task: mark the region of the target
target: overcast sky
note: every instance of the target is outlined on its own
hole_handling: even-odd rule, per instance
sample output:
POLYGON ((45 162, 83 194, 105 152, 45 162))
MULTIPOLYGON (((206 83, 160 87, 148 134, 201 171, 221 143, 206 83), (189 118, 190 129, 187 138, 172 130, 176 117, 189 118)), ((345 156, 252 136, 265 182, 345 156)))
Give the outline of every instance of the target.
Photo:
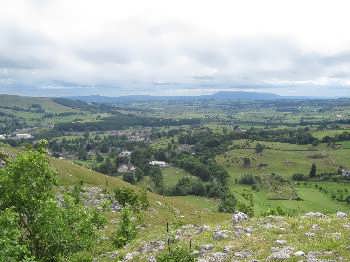
POLYGON ((350 96, 350 1, 328 0, 242 0, 214 1, 198 0, 138 0, 0 0, 0 93, 48 96, 83 95, 96 94, 113 96, 131 94, 174 95, 206 94, 221 90, 239 90, 273 92, 284 95, 350 96))

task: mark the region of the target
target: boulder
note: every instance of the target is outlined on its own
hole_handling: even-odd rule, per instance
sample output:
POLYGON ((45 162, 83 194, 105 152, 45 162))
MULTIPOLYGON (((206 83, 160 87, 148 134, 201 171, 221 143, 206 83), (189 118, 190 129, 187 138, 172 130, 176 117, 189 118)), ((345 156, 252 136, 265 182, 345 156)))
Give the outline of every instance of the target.
POLYGON ((290 258, 293 252, 293 248, 291 247, 286 247, 279 249, 275 249, 273 250, 271 255, 269 256, 267 260, 270 261, 282 260, 286 260, 290 258))
POLYGON ((305 256, 305 252, 298 250, 300 251, 296 251, 293 255, 297 257, 300 257, 305 256))
POLYGON ((248 215, 242 212, 235 212, 232 216, 232 222, 233 224, 237 224, 248 219, 249 218, 248 215))
POLYGON ((213 235, 213 239, 218 241, 219 240, 227 239, 229 237, 228 232, 227 230, 218 230, 214 232, 213 235))
POLYGON ((305 214, 304 217, 315 218, 326 218, 327 216, 320 212, 309 212, 305 214))
POLYGON ((245 250, 241 251, 238 251, 234 253, 234 256, 240 258, 247 258, 252 256, 253 255, 251 251, 245 250))
POLYGON ((339 211, 336 213, 336 216, 339 218, 346 218, 347 217, 347 213, 339 211))

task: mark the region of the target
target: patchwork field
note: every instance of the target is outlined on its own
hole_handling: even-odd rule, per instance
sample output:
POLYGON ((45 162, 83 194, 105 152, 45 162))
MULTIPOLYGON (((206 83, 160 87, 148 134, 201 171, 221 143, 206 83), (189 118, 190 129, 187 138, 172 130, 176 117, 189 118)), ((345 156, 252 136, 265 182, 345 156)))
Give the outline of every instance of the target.
POLYGON ((295 145, 284 143, 279 143, 259 142, 266 147, 261 154, 256 153, 255 149, 256 143, 242 140, 234 143, 231 150, 217 157, 217 161, 224 166, 229 172, 232 178, 238 178, 244 174, 266 174, 275 173, 287 177, 289 177, 296 173, 300 173, 308 175, 312 162, 316 164, 318 173, 336 172, 339 166, 348 167, 350 163, 350 153, 348 143, 344 143, 337 148, 330 148, 323 144, 318 146, 304 145, 295 145), (243 159, 248 158, 250 162, 249 166, 244 166, 243 159))

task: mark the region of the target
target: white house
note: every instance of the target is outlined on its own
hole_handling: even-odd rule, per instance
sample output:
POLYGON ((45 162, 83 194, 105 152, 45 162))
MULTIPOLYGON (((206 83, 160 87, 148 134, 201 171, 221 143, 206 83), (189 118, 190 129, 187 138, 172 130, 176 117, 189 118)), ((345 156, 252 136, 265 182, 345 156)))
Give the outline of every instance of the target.
POLYGON ((2 134, 0 134, 0 140, 5 140, 6 138, 6 136, 2 134))
POLYGON ((128 173, 133 172, 137 169, 132 165, 130 164, 123 164, 119 166, 117 171, 119 172, 117 173, 128 173))
POLYGON ((24 133, 18 133, 14 136, 18 139, 30 139, 34 137, 30 134, 24 133))
POLYGON ((167 165, 169 164, 163 161, 150 161, 149 164, 153 166, 165 167, 169 166, 167 165))
POLYGON ((132 153, 131 151, 124 150, 126 151, 123 151, 119 153, 119 157, 130 157, 132 153))

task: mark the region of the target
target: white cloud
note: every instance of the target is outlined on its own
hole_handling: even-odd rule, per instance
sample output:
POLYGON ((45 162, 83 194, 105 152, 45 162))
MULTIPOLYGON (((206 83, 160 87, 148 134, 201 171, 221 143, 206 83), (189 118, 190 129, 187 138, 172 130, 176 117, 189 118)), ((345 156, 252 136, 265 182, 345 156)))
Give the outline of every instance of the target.
POLYGON ((291 86, 301 94, 307 93, 305 86, 326 88, 331 96, 340 91, 333 86, 348 88, 350 81, 350 36, 347 32, 350 21, 348 1, 255 0, 217 1, 181 0, 177 1, 151 0, 147 1, 91 0, 13 0, 4 2, 0 11, 0 33, 4 41, 0 42, 0 73, 0 87, 0 91, 17 92, 46 88, 53 95, 62 95, 59 89, 65 90, 65 95, 75 91, 88 93, 95 92, 112 95, 129 92, 140 93, 175 93, 190 93, 196 91, 239 88, 260 89, 274 88, 280 92, 291 86))

